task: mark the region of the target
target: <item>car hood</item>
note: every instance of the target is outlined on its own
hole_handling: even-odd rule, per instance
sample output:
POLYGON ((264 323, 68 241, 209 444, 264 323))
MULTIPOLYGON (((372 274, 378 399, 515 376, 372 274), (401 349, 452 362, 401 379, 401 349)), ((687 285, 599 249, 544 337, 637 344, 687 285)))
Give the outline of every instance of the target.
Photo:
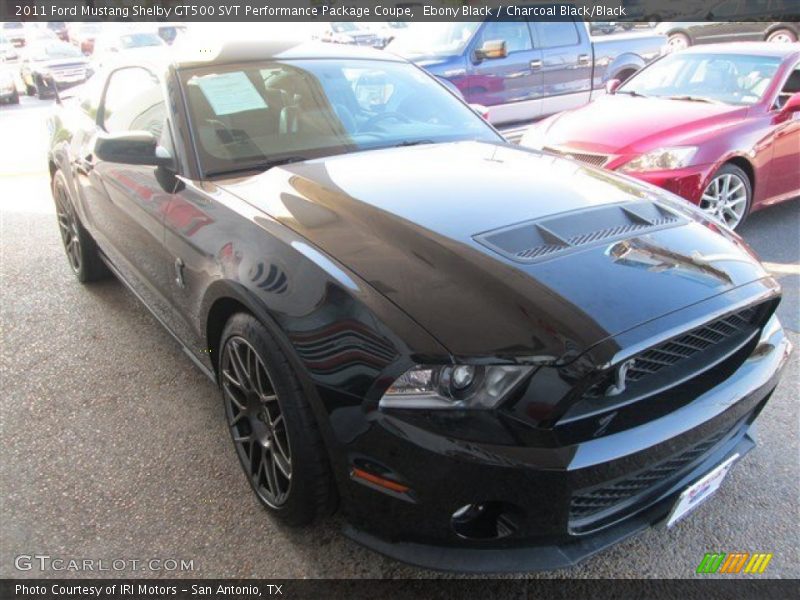
POLYGON ((704 134, 738 122, 747 115, 748 107, 654 98, 640 98, 621 95, 604 96, 583 107, 562 113, 541 124, 547 146, 561 146, 578 148, 605 154, 641 153, 658 147, 690 143, 704 134))
POLYGON ((542 361, 566 360, 605 338, 767 275, 734 233, 716 234, 701 223, 699 213, 680 201, 632 179, 556 157, 499 144, 462 142, 355 153, 297 163, 254 176, 217 182, 219 186, 247 201, 298 233, 378 290, 425 328, 455 356, 503 356, 542 361))

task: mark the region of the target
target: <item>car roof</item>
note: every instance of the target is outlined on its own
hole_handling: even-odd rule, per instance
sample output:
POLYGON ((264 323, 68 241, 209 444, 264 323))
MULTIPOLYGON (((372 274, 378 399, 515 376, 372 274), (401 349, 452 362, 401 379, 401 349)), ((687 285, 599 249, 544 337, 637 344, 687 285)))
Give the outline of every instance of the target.
POLYGON ((728 43, 693 46, 681 52, 697 54, 731 54, 774 57, 784 59, 800 54, 800 46, 796 44, 783 44, 771 42, 734 42, 728 43))
POLYGON ((189 39, 174 51, 172 63, 176 69, 182 69, 225 64, 271 60, 310 59, 314 58, 333 59, 367 59, 406 63, 405 59, 386 52, 352 45, 315 42, 294 38, 286 39, 254 39, 226 40, 218 42, 206 40, 200 43, 189 39))

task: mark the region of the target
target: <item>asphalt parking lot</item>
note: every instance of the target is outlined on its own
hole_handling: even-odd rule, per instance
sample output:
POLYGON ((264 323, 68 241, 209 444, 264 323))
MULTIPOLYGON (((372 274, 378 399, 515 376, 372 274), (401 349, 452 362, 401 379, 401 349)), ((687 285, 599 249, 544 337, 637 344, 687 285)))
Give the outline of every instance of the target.
MULTIPOLYGON (((65 576, 65 572, 15 569, 15 556, 36 554, 79 559, 192 559, 192 572, 124 571, 116 575, 219 577, 438 577, 437 573, 409 567, 363 549, 340 534, 341 519, 336 516, 312 528, 289 530, 269 519, 251 493, 232 450, 216 388, 196 370, 165 331, 121 284, 114 280, 83 288, 72 276, 60 243, 48 186, 45 117, 51 103, 23 97, 20 107, 0 106, 0 322, 2 333, 0 416, 3 456, 0 466, 0 577, 65 576)), ((800 407, 800 353, 795 353, 779 387, 759 420, 759 447, 737 465, 715 498, 672 530, 652 529, 570 570, 519 575, 526 577, 692 577, 705 552, 774 552, 765 577, 800 577, 800 407)), ((800 342, 800 202, 796 201, 754 215, 742 232, 784 286, 784 301, 779 312, 796 348, 800 342)), ((85 572, 67 575, 104 576, 116 573, 85 572)))

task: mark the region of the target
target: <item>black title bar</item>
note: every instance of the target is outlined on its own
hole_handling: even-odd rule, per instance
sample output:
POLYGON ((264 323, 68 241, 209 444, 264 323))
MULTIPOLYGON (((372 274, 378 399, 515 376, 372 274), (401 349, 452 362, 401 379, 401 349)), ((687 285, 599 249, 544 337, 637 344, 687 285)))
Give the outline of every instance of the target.
POLYGON ((0 21, 186 21, 277 22, 300 21, 454 21, 483 20, 488 18, 538 20, 561 20, 649 22, 670 21, 737 21, 800 22, 800 0, 686 0, 679 2, 664 0, 615 0, 551 2, 539 0, 519 0, 510 2, 470 0, 430 0, 426 2, 395 0, 266 0, 225 2, 210 0, 0 0, 0 21))

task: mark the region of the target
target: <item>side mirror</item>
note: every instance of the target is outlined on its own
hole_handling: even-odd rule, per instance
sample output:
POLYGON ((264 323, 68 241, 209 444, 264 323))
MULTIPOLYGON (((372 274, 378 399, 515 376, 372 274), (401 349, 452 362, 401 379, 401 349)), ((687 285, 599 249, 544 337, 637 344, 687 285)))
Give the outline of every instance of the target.
POLYGON ((507 57, 508 55, 506 42, 502 40, 490 40, 484 42, 481 47, 475 50, 475 56, 476 60, 481 61, 487 59, 498 59, 507 57))
POLYGON ((145 131, 129 131, 118 133, 100 133, 95 142, 94 154, 100 160, 110 162, 134 165, 167 166, 172 166, 173 160, 167 151, 158 145, 158 141, 152 133, 145 131))
POLYGON ((606 82, 605 86, 605 90, 607 94, 612 95, 614 94, 621 84, 623 82, 619 79, 611 79, 606 82))
POLYGON ((800 92, 792 94, 780 110, 780 113, 786 115, 797 112, 800 112, 800 92))

